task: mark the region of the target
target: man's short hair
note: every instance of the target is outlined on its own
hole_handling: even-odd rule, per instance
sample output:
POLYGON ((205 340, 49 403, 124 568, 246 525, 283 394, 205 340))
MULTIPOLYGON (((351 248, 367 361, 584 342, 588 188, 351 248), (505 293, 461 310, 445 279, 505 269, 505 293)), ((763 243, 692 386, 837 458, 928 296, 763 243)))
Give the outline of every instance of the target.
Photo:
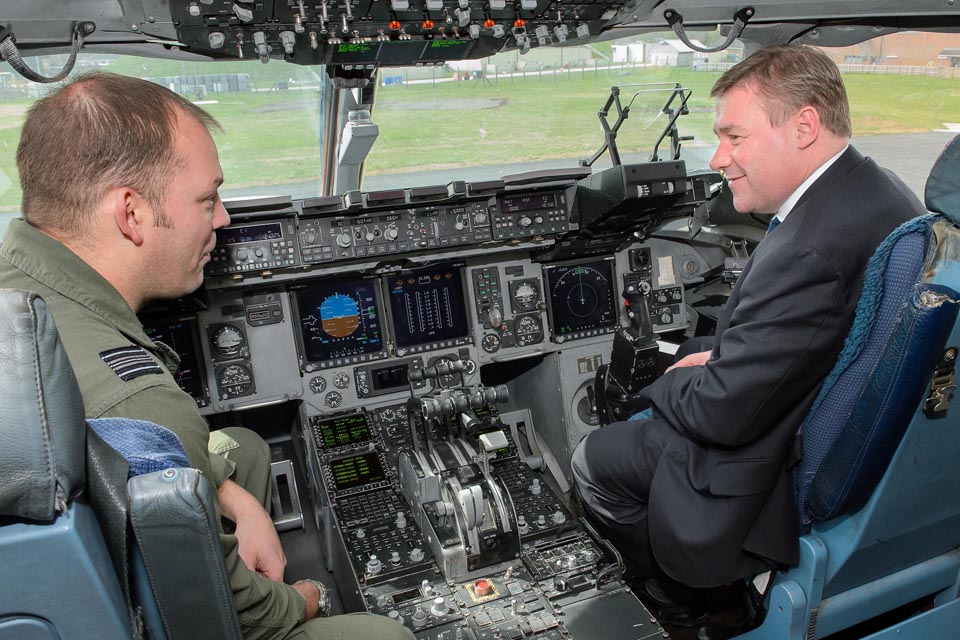
POLYGON ((722 97, 727 91, 739 86, 748 86, 764 98, 765 110, 772 125, 779 126, 803 107, 812 106, 816 108, 825 127, 834 134, 843 137, 851 137, 850 109, 846 91, 838 67, 825 53, 815 48, 793 45, 778 45, 761 49, 723 74, 712 88, 711 97, 722 97))
POLYGON ((221 129, 212 116, 170 90, 148 81, 109 73, 96 72, 83 75, 35 103, 29 111, 23 127, 16 157, 22 192, 22 211, 25 220, 36 227, 55 230, 78 238, 89 232, 91 219, 104 194, 112 188, 129 187, 145 197, 157 213, 157 226, 169 226, 161 205, 174 168, 182 161, 174 151, 178 114, 183 113, 194 118, 208 129, 221 129))

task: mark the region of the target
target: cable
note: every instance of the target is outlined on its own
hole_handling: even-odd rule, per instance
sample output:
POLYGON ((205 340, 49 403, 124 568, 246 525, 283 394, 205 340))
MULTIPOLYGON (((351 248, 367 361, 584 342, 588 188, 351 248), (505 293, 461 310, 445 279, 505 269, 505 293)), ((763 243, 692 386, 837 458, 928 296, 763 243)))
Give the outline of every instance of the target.
POLYGON ((703 53, 714 53, 722 51, 731 45, 742 33, 750 19, 755 15, 755 9, 749 6, 735 12, 733 25, 725 40, 719 45, 715 47, 704 47, 693 44, 687 36, 683 26, 683 17, 673 9, 667 9, 664 13, 664 17, 677 36, 686 46, 695 51, 703 53))
POLYGON ((42 76, 29 67, 22 58, 15 42, 15 37, 11 30, 0 26, 0 59, 6 60, 14 70, 24 77, 34 82, 43 83, 53 83, 61 81, 71 73, 74 67, 77 55, 84 42, 84 36, 93 33, 95 26, 92 22, 79 22, 74 27, 72 39, 71 53, 61 72, 52 77, 42 76))

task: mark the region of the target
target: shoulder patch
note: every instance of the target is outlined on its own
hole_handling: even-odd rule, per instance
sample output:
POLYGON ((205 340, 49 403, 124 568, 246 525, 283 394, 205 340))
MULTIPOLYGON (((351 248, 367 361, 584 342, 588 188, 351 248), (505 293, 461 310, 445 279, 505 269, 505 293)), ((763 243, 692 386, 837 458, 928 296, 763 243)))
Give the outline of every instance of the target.
POLYGON ((102 360, 124 381, 129 381, 143 375, 154 374, 161 374, 163 371, 157 362, 151 358, 143 348, 138 346, 127 346, 104 351, 99 354, 102 360))

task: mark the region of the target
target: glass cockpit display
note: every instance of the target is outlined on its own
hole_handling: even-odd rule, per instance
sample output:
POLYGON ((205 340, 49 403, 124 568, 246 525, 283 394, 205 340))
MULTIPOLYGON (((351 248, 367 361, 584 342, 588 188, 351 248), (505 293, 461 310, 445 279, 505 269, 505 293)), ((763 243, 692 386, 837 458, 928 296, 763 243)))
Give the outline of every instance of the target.
POLYGON ((370 359, 383 352, 382 326, 376 290, 376 280, 340 280, 318 283, 295 293, 305 362, 321 364, 332 360, 357 357, 357 361, 370 359))
POLYGON ((155 342, 161 342, 172 348, 180 357, 180 365, 173 375, 179 387, 193 398, 201 408, 207 406, 210 401, 204 378, 205 374, 201 364, 196 321, 192 319, 170 320, 150 321, 144 322, 144 330, 148 337, 155 342))
POLYGON ((464 344, 469 338, 469 327, 466 312, 460 265, 444 265, 404 272, 385 278, 388 286, 394 333, 398 347, 404 348, 429 347, 433 345, 449 346, 455 344, 464 344))
POLYGON ((548 266, 544 268, 547 282, 551 330, 554 337, 560 339, 577 338, 609 332, 616 326, 618 318, 614 282, 613 264, 611 260, 606 259, 585 263, 548 266))

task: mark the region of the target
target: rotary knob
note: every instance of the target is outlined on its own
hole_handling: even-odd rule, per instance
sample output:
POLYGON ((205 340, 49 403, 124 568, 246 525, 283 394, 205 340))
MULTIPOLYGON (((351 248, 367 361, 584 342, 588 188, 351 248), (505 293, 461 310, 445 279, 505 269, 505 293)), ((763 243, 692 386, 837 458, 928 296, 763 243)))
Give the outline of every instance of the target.
POLYGON ((242 250, 238 252, 237 251, 236 257, 238 260, 242 262, 247 260, 248 256, 247 252, 242 250))
POLYGON ((412 617, 412 621, 415 627, 419 628, 425 625, 427 621, 427 616, 425 611, 418 605, 412 617))
POLYGON ((337 236, 336 241, 338 245, 343 248, 347 248, 351 246, 352 240, 348 232, 343 232, 337 236))
POLYGON ((398 230, 394 227, 388 227, 384 232, 384 236, 387 240, 392 242, 397 239, 398 235, 398 230))
POLYGON ((433 604, 430 613, 437 617, 442 617, 448 613, 449 609, 444 598, 442 597, 436 597, 433 604))
POLYGON ((518 223, 519 226, 525 228, 530 226, 533 222, 530 217, 524 215, 519 218, 518 223))
POLYGON ((368 560, 365 567, 366 571, 368 575, 376 575, 380 573, 383 567, 382 562, 378 559, 376 555, 371 555, 368 560))
POLYGON ((367 242, 373 242, 375 236, 373 232, 367 232, 364 237, 367 242))

